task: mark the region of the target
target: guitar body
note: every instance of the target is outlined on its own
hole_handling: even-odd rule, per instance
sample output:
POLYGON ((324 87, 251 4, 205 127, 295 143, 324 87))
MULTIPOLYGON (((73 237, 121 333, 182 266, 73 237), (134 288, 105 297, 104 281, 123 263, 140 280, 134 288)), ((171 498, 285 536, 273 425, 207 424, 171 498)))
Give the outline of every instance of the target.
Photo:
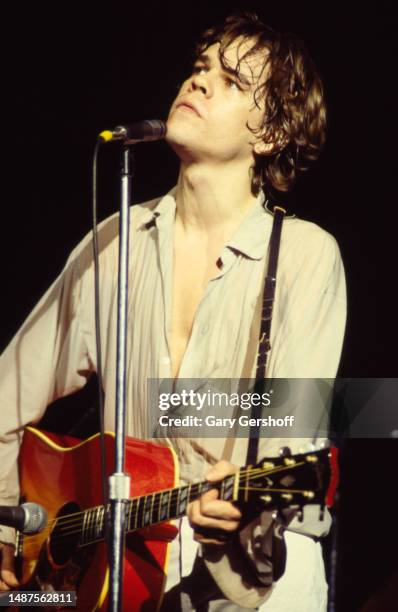
MULTIPOLYGON (((107 610, 109 575, 106 546, 103 542, 77 547, 77 537, 71 526, 67 545, 56 542, 59 535, 52 521, 61 515, 69 515, 103 504, 100 466, 100 439, 99 434, 83 442, 67 437, 55 436, 28 427, 25 432, 20 455, 20 473, 21 493, 24 500, 38 503, 47 509, 49 526, 42 533, 32 536, 23 536, 22 543, 19 547, 21 581, 26 590, 76 590, 79 611, 107 610)), ((123 593, 123 610, 153 612, 160 606, 166 576, 168 548, 177 531, 169 522, 136 531, 126 536, 126 548, 123 593)), ((131 497, 141 496, 159 490, 174 487, 178 476, 174 454, 170 448, 139 440, 127 439, 126 450, 126 471, 131 477, 131 497)), ((114 436, 106 433, 107 474, 113 473, 114 455, 114 436)))

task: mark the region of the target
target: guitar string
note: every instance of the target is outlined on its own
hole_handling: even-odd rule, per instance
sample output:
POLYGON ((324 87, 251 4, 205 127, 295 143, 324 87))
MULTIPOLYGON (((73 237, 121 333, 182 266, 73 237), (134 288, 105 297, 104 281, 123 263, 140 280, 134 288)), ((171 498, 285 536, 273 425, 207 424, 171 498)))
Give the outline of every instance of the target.
MULTIPOLYGON (((63 526, 70 523, 75 524, 82 521, 85 513, 89 511, 93 512, 99 508, 104 508, 103 504, 85 510, 81 510, 77 512, 64 515, 60 517, 52 519, 47 523, 46 529, 51 528, 53 524, 57 523, 57 526, 63 526)), ((184 488, 191 488, 191 493, 200 493, 194 489, 199 489, 202 483, 193 483, 185 487, 168 489, 160 491, 152 492, 142 496, 133 497, 128 500, 128 503, 132 504, 137 500, 142 499, 151 495, 161 494, 171 491, 170 499, 170 503, 174 502, 176 495, 178 498, 179 491, 184 488)), ((32 538, 39 537, 43 532, 40 534, 36 534, 28 537, 32 538)), ((244 471, 242 469, 241 475, 244 471)), ((254 469, 253 472, 258 470, 254 469)))
MULTIPOLYGON (((80 528, 74 531, 64 531, 56 535, 52 536, 51 540, 52 544, 57 543, 66 538, 69 538, 73 535, 80 535, 82 532, 80 528)), ((257 492, 262 491, 269 493, 276 493, 274 492, 284 493, 288 492, 293 493, 303 493, 307 490, 303 489, 304 490, 296 489, 298 490, 275 489, 260 489, 252 488, 254 489, 246 488, 246 490, 252 490, 257 492)), ((153 521, 150 525, 138 527, 127 531, 126 535, 147 527, 158 524, 168 519, 163 519, 159 521, 153 521)), ((32 549, 35 549, 34 543, 31 540, 36 536, 31 536, 30 540, 24 547, 24 552, 27 552, 32 549)), ((103 536, 98 541, 98 539, 87 542, 78 543, 77 547, 79 547, 103 541, 103 536)), ((43 536, 43 532, 41 532, 40 536, 43 536)), ((49 529, 47 527, 44 531, 49 529)), ((103 528, 101 524, 101 530, 103 528)), ((98 535, 95 536, 98 538, 98 535)))
MULTIPOLYGON (((246 474, 250 475, 250 480, 254 480, 266 475, 271 475, 304 465, 304 462, 290 466, 277 466, 273 469, 255 468, 245 470, 245 468, 239 472, 239 481, 246 480, 246 474)), ((140 499, 154 495, 160 495, 171 491, 170 502, 180 495, 180 491, 185 488, 191 488, 190 493, 199 493, 199 489, 205 484, 208 485, 213 484, 205 481, 202 483, 193 483, 184 487, 180 487, 158 491, 148 493, 148 494, 131 498, 127 502, 131 504, 140 499)), ((99 505, 88 509, 65 515, 53 519, 48 523, 47 527, 51 527, 53 523, 58 523, 58 526, 62 526, 74 521, 76 517, 79 521, 87 511, 93 512, 105 506, 99 505)), ((238 487, 242 489, 246 487, 238 487)))
MULTIPOLYGON (((69 538, 74 535, 79 535, 82 533, 80 528, 74 531, 64 531, 58 534, 54 534, 51 539, 52 544, 57 543, 66 538, 69 538)), ((126 533, 126 535, 140 530, 154 525, 163 522, 163 519, 158 521, 153 521, 150 525, 138 527, 133 529, 129 529, 126 533)), ((31 540, 32 540, 33 535, 24 547, 24 551, 27 552, 32 549, 36 548, 31 540)), ((273 492, 286 493, 286 489, 264 489, 264 492, 273 492)), ((91 544, 95 541, 99 542, 103 541, 103 536, 98 540, 91 541, 79 543, 78 546, 91 544)), ((291 490, 290 493, 304 493, 306 490, 291 490)), ((263 490, 261 489, 249 489, 247 490, 253 490, 258 492, 263 490)), ((40 535, 43 536, 43 531, 40 535)), ((99 534, 96 534, 97 539, 99 534)), ((44 531, 48 530, 47 527, 44 531)), ((101 524, 101 530, 103 528, 101 524)))
MULTIPOLYGON (((59 531, 54 534, 51 539, 52 542, 82 533, 81 527, 83 516, 87 510, 51 520, 50 524, 58 522, 57 527, 60 527, 59 531), (70 518, 74 517, 74 520, 62 521, 60 520, 67 517, 70 518), (77 530, 73 531, 77 526, 77 530)), ((273 470, 265 470, 262 468, 257 468, 249 470, 241 470, 240 476, 245 473, 263 472, 269 475, 276 472, 284 471, 293 467, 300 467, 305 462, 291 466, 278 466, 273 470)), ((289 493, 304 493, 306 490, 275 489, 265 488, 264 489, 244 487, 239 486, 239 488, 245 490, 262 491, 272 493, 278 492, 289 493)), ((96 522, 94 526, 87 525, 87 532, 93 531, 93 529, 98 522, 98 517, 94 517, 95 511, 102 510, 101 519, 101 530, 102 528, 103 510, 104 506, 98 506, 89 510, 94 514, 88 518, 88 522, 94 518, 96 522)), ((154 502, 148 510, 152 515, 161 509, 160 497, 158 501, 154 502)), ((25 550, 30 542, 34 546, 32 539, 42 538, 46 531, 49 532, 50 526, 49 524, 43 532, 34 536, 30 536, 25 548, 25 550)), ((170 506, 173 500, 173 496, 178 495, 179 489, 169 489, 172 493, 166 505, 170 506)), ((199 489, 202 483, 194 483, 191 488, 199 489)), ((128 533, 146 527, 144 526, 137 527, 128 533)), ((145 496, 134 498, 130 502, 144 498, 145 496)), ((249 480, 254 480, 262 475, 258 474, 249 480)), ((162 492, 157 492, 148 494, 147 498, 151 495, 159 494, 162 492)), ((156 522, 158 523, 168 519, 162 519, 156 522)), ((125 516, 128 517, 128 509, 125 516)), ((157 524, 154 521, 150 524, 157 524)), ((200 491, 193 491, 198 493, 200 491)))
MULTIPOLYGON (((68 531, 64 533, 60 533, 51 537, 52 546, 58 544, 64 540, 69 538, 74 535, 78 536, 83 534, 79 526, 77 530, 68 531)), ((104 537, 102 531, 103 527, 101 524, 101 534, 98 534, 98 528, 95 533, 91 533, 89 540, 85 542, 83 541, 75 543, 77 548, 104 541, 104 537)), ((150 528, 150 527, 171 519, 169 516, 169 519, 163 519, 156 521, 151 521, 151 523, 147 525, 137 526, 136 528, 127 530, 125 535, 128 535, 146 528, 150 528)), ((24 552, 27 553, 31 550, 36 550, 37 546, 34 542, 30 541, 24 545, 24 552)), ((284 490, 274 490, 264 489, 264 493, 275 492, 287 492, 284 490)), ((297 490, 298 493, 303 493, 304 491, 297 490)), ((254 489, 258 492, 262 490, 254 489)), ((45 537, 42 541, 46 541, 45 537)))

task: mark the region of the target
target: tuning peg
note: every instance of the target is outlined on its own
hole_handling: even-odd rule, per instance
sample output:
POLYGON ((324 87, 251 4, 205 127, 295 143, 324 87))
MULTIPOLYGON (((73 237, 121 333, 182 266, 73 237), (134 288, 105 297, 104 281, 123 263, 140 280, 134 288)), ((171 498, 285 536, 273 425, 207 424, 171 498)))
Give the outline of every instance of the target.
POLYGON ((283 458, 287 457, 291 457, 292 453, 290 448, 286 446, 279 448, 279 456, 283 458))

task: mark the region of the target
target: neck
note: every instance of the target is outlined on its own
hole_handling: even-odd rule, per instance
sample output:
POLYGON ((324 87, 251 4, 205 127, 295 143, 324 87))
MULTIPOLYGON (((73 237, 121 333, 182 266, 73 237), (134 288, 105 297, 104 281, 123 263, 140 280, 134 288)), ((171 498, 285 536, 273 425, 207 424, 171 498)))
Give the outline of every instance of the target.
POLYGON ((251 194, 250 179, 248 169, 233 168, 207 166, 202 163, 194 163, 186 164, 182 161, 177 187, 176 197, 177 207, 176 220, 185 232, 212 233, 228 232, 236 227, 255 202, 257 198, 251 194))

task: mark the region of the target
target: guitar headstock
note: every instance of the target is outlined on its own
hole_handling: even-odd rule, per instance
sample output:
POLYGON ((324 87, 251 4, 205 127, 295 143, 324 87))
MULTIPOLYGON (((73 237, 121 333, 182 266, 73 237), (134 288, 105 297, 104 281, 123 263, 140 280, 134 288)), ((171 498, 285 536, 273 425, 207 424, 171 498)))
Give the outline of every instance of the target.
POLYGON ((239 471, 238 497, 239 503, 261 505, 265 509, 280 509, 290 506, 297 506, 301 508, 306 504, 332 505, 334 496, 338 481, 337 448, 325 448, 320 450, 294 455, 290 455, 287 449, 283 449, 282 456, 262 459, 256 466, 246 466, 239 471))

